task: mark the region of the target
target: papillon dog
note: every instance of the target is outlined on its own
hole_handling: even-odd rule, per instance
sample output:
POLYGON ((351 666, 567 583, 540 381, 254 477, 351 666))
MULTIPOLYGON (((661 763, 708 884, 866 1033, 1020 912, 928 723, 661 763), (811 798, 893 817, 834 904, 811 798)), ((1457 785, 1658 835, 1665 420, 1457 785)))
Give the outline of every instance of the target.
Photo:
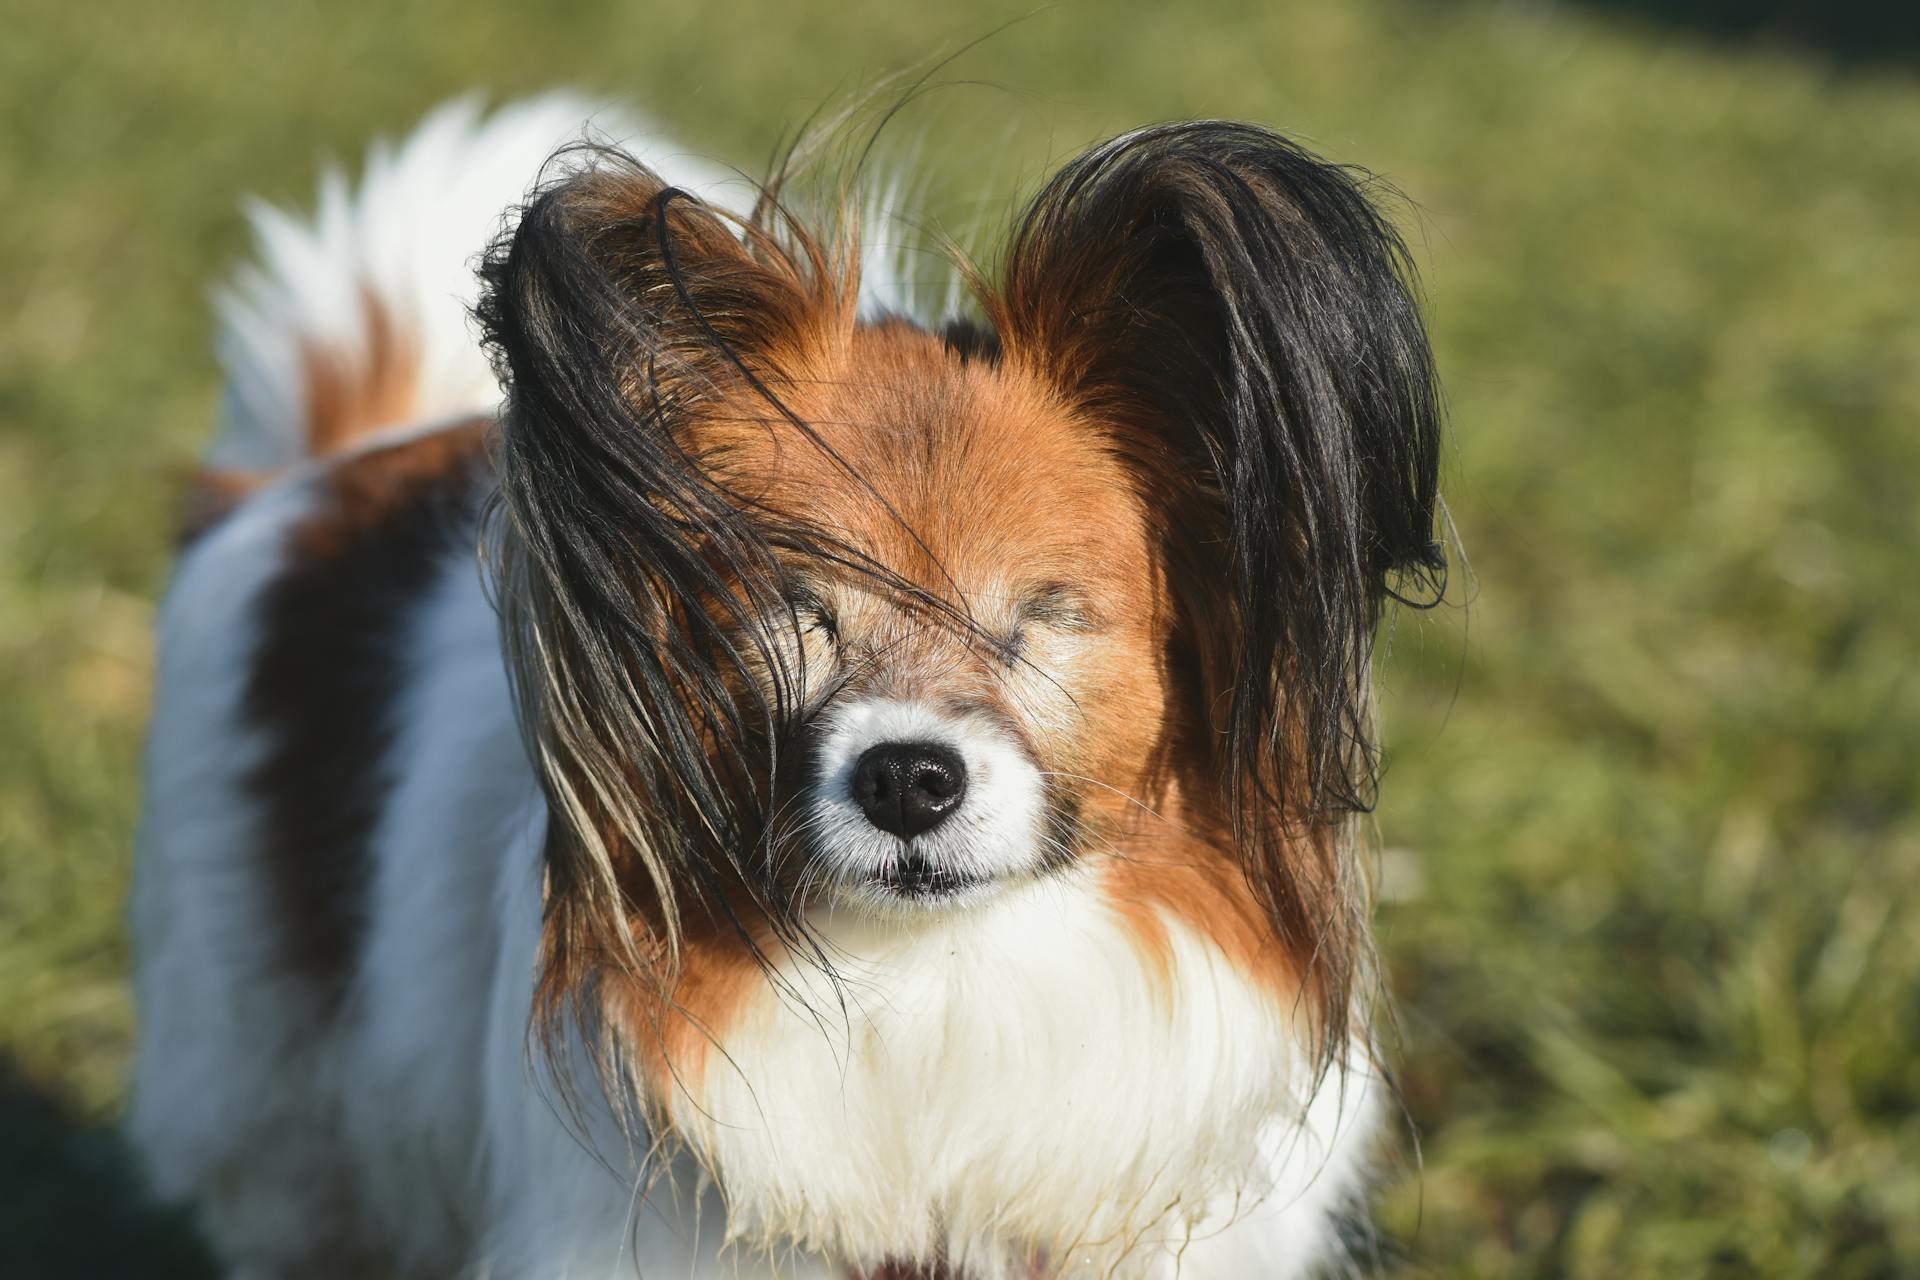
POLYGON ((129 1126, 161 1193, 189 1201, 237 1277, 886 1277, 1299 1277, 1345 1258, 1383 1129, 1380 1017, 1358 817, 1372 804, 1371 648, 1386 603, 1443 562, 1434 534, 1441 406, 1404 249, 1365 176, 1255 125, 1206 120, 1151 126, 1093 146, 1046 181, 981 268, 953 253, 956 302, 927 306, 920 259, 886 247, 900 212, 731 174, 555 96, 485 114, 460 102, 371 158, 357 186, 330 176, 311 220, 258 209, 259 255, 220 299, 227 399, 164 607, 133 910, 141 1032, 129 1126))

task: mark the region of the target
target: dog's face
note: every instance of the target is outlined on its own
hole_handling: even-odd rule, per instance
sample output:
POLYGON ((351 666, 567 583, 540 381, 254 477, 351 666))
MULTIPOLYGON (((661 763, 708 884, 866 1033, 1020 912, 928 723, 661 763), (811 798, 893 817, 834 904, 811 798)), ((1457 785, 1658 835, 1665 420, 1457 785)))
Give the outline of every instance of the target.
POLYGON ((805 941, 818 903, 897 915, 957 911, 1058 868, 1101 862, 1113 909, 1136 916, 1147 948, 1171 913, 1303 993, 1330 1061, 1344 1042, 1352 984, 1366 965, 1365 903, 1340 830, 1370 800, 1369 659, 1373 625, 1394 569, 1433 567, 1438 396, 1399 241, 1353 177, 1259 128, 1201 121, 1143 131, 1093 149, 1059 172, 1017 222, 994 279, 972 278, 984 326, 947 335, 859 314, 857 253, 776 218, 741 226, 616 156, 545 190, 488 258, 482 317, 512 391, 498 467, 514 565, 501 599, 551 807, 547 989, 581 991, 612 963, 638 973, 688 943, 694 920, 756 958, 805 941))
POLYGON ((1098 424, 1030 371, 1002 359, 964 358, 937 336, 900 323, 858 327, 826 351, 812 353, 781 399, 811 433, 745 403, 724 407, 693 428, 694 451, 727 489, 750 495, 780 523, 809 521, 872 573, 789 552, 781 606, 752 622, 779 638, 778 660, 797 681, 791 784, 777 802, 774 852, 811 897, 880 911, 958 907, 1077 859, 1088 823, 1115 802, 1144 804, 1165 715, 1170 610, 1139 484, 1098 424))

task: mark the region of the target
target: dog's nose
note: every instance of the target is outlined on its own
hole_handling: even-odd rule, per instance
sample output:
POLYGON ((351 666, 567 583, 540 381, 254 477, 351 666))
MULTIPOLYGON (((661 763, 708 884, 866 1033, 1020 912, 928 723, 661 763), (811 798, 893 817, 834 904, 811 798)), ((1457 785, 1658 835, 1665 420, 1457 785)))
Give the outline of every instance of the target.
POLYGON ((934 743, 883 743, 866 750, 856 763, 851 780, 851 793, 872 825, 901 837, 910 839, 939 825, 959 806, 966 787, 966 771, 961 757, 951 749, 934 743))

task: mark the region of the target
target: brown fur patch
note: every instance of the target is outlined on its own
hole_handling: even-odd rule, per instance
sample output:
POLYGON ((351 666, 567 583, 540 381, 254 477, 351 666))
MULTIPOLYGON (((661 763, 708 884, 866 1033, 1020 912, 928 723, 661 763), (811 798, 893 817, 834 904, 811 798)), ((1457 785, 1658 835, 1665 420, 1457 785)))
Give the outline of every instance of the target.
POLYGON ((244 714, 270 744, 248 780, 259 802, 260 859, 275 915, 283 965, 333 1002, 353 971, 364 923, 369 876, 367 844, 386 795, 385 754, 396 726, 395 705, 404 677, 406 626, 436 568, 465 551, 483 470, 483 424, 476 422, 345 459, 317 478, 314 509, 289 531, 287 565, 258 601, 261 645, 245 687, 244 714))
POLYGON ((365 361, 350 359, 316 342, 302 351, 309 456, 322 456, 339 450, 383 428, 400 424, 411 418, 419 379, 419 354, 414 343, 371 291, 362 289, 361 300, 367 338, 365 361))
POLYGON ((723 920, 708 918, 683 931, 677 962, 658 954, 646 973, 617 975, 604 988, 605 1011, 621 1034, 623 1046, 650 1087, 653 1101, 672 1104, 683 1093, 699 1105, 704 1077, 714 1051, 724 1052, 725 1035, 765 981, 763 968, 739 933, 723 920))
POLYGON ((1167 830, 1159 839, 1138 840, 1135 851, 1119 852, 1105 863, 1101 883, 1111 905, 1132 931, 1142 952, 1155 963, 1171 987, 1172 948, 1168 924, 1178 924, 1209 941, 1246 977, 1286 1001, 1298 994, 1296 961, 1278 939, 1241 866, 1216 843, 1167 830))
MULTIPOLYGON (((302 350, 308 457, 322 457, 340 451, 383 429, 404 423, 411 416, 417 391, 419 369, 418 352, 389 315, 384 305, 369 291, 362 290, 361 301, 366 323, 368 358, 364 363, 349 359, 321 344, 310 344, 302 350)), ((274 479, 274 472, 205 468, 196 472, 188 483, 177 535, 179 547, 189 546, 239 506, 250 494, 274 479)))

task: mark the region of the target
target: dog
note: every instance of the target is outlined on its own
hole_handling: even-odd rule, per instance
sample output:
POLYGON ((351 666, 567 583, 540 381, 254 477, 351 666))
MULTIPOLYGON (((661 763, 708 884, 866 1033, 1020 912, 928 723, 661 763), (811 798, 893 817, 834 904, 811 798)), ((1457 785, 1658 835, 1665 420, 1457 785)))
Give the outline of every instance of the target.
POLYGON ((940 309, 915 302, 918 261, 883 243, 899 212, 751 182, 559 95, 494 110, 457 102, 370 159, 358 186, 329 176, 312 219, 256 209, 259 256, 219 299, 227 397, 164 605, 133 906, 140 1033, 129 1127, 159 1193, 189 1202, 235 1276, 344 1276, 1293 1277, 1341 1262, 1377 1161, 1387 1102, 1360 820, 1376 782, 1369 693, 1373 635, 1405 575, 1432 576, 1441 400, 1404 249, 1364 177, 1253 124, 1193 120, 1126 132, 1065 163, 1016 217, 993 267, 952 266, 970 301, 940 309))

